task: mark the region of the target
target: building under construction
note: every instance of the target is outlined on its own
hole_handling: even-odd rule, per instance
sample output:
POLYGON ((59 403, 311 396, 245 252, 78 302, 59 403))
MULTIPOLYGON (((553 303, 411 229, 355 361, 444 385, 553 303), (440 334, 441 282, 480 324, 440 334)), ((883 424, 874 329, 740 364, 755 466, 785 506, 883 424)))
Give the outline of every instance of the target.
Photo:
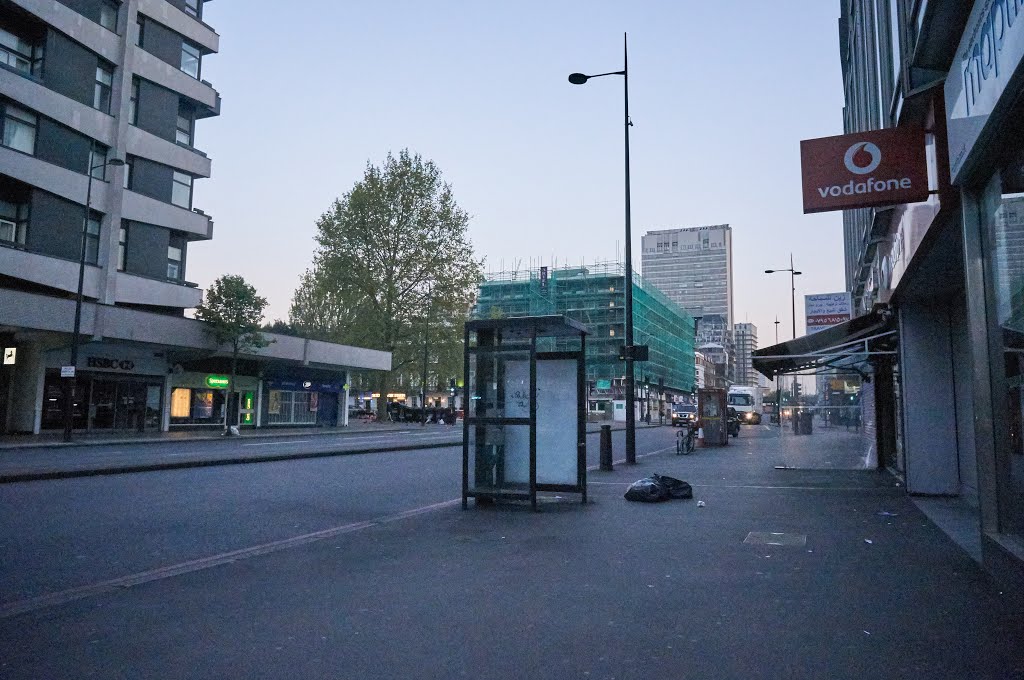
MULTIPOLYGON (((585 324, 591 333, 587 338, 586 369, 591 409, 603 409, 611 401, 624 399, 625 363, 618 357, 625 340, 625 269, 622 263, 600 263, 590 266, 549 269, 543 268, 501 272, 488 275, 481 285, 474 318, 485 318, 561 314, 585 324)), ((642 417, 650 410, 656 418, 662 402, 693 392, 695 375, 694 352, 695 327, 694 318, 634 272, 633 292, 634 345, 649 345, 649 361, 636 363, 635 376, 642 417)))

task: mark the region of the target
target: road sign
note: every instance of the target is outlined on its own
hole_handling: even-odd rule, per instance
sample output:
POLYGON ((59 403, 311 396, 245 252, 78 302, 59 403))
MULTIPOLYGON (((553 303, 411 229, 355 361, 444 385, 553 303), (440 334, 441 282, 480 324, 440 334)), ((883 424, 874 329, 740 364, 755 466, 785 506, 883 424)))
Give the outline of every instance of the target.
POLYGON ((75 366, 62 366, 60 370, 60 378, 74 378, 76 375, 76 370, 75 366))
POLYGON ((16 362, 16 354, 17 350, 14 347, 4 348, 3 363, 5 365, 14 365, 16 362))

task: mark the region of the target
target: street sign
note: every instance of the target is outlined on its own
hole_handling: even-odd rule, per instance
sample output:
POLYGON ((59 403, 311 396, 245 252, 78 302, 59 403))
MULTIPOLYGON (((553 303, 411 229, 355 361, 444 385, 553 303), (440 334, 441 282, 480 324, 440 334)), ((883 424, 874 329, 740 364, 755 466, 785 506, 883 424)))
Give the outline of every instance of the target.
POLYGON ((16 355, 17 351, 15 347, 4 348, 3 363, 5 365, 14 365, 16 362, 16 355))
POLYGON ((540 268, 540 285, 541 291, 546 291, 548 284, 548 269, 545 265, 540 268))
POLYGON ((76 375, 76 370, 75 366, 62 366, 60 370, 60 378, 74 378, 76 375))

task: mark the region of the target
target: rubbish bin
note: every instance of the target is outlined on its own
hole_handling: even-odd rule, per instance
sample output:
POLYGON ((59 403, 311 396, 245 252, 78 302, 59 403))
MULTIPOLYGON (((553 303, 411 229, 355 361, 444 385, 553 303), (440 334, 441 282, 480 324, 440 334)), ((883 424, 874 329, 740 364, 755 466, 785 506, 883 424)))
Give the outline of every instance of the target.
POLYGON ((802 434, 801 421, 801 413, 793 409, 791 417, 793 433, 796 435, 802 434))
POLYGON ((813 434, 813 412, 809 411, 801 413, 802 429, 802 433, 808 435, 813 434))

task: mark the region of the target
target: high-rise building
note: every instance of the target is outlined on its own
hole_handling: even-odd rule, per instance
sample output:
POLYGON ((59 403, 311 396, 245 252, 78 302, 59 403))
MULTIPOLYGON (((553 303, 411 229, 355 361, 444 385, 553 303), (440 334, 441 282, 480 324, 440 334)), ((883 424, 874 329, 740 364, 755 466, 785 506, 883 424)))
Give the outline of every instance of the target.
POLYGON ((735 368, 735 380, 736 384, 756 387, 760 384, 757 378, 761 375, 754 370, 752 365, 753 353, 758 347, 757 328, 753 323, 737 323, 734 327, 734 337, 736 353, 735 368))
POLYGON ((390 354, 269 334, 272 345, 244 356, 232 397, 227 396, 229 360, 201 323, 184 315, 202 301, 202 291, 186 278, 189 247, 212 238, 212 218, 193 204, 194 183, 211 175, 211 160, 202 150, 202 120, 220 114, 220 94, 202 77, 204 60, 219 49, 219 36, 203 19, 204 0, 0 0, 0 343, 5 357, 0 369, 0 432, 37 432, 69 426, 74 430, 168 430, 174 428, 345 423, 349 368, 390 369, 390 354))
POLYGON ((729 224, 649 231, 642 238, 642 276, 661 291, 671 300, 696 317, 722 315, 730 329, 733 324, 732 231, 729 224))

